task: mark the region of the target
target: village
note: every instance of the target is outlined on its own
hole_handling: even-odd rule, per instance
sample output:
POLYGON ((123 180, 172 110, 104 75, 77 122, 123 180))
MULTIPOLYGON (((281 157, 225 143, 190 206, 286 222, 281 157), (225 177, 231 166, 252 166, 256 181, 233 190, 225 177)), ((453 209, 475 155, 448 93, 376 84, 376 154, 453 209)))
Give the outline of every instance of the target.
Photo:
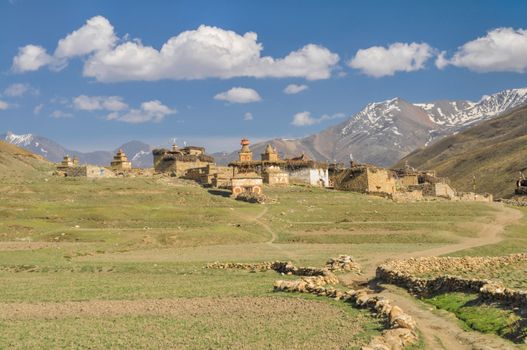
MULTIPOLYGON (((456 201, 467 201, 492 202, 494 197, 489 193, 461 192, 452 187, 448 178, 437 176, 435 170, 417 170, 406 164, 403 168, 395 169, 382 168, 374 165, 357 163, 351 160, 348 166, 342 163, 321 162, 311 159, 303 153, 297 157, 281 159, 279 151, 268 144, 259 160, 254 156, 248 139, 242 138, 237 160, 225 165, 216 164, 214 158, 206 153, 204 147, 192 146, 179 147, 174 143, 171 149, 162 148, 153 150, 153 168, 147 169, 133 168, 124 151, 119 149, 108 167, 89 165, 80 165, 77 158, 66 157, 57 167, 56 175, 67 177, 83 177, 92 179, 113 177, 166 175, 194 181, 200 185, 230 191, 231 197, 236 199, 261 203, 266 202, 265 187, 301 185, 362 193, 389 198, 396 202, 408 202, 435 199, 442 199, 456 201)), ((515 193, 522 196, 526 193, 526 179, 519 179, 515 193)))

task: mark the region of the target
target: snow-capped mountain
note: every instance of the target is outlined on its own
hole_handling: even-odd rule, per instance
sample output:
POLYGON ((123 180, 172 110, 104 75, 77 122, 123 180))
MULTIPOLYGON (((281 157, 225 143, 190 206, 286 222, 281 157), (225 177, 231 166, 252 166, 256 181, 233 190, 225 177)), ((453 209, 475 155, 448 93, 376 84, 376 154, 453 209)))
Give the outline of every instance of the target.
POLYGON ((8 143, 21 147, 44 157, 53 162, 60 162, 65 155, 76 156, 81 164, 85 163, 105 166, 109 165, 117 149, 123 149, 132 163, 134 167, 152 167, 153 163, 152 152, 152 147, 139 141, 132 141, 125 144, 113 151, 107 151, 81 152, 70 150, 51 140, 44 137, 31 134, 18 135, 8 131, 5 135, 0 135, 0 139, 8 143))
MULTIPOLYGON (((339 124, 307 137, 295 140, 276 139, 254 145, 254 149, 261 150, 268 142, 280 150, 288 157, 304 153, 313 158, 322 161, 333 161, 348 162, 351 156, 355 161, 370 163, 382 166, 390 166, 406 155, 415 150, 428 145, 439 138, 457 133, 477 123, 501 115, 527 103, 527 88, 506 90, 489 96, 484 96, 477 102, 461 100, 443 100, 427 103, 413 103, 397 98, 368 104, 360 111, 345 121, 339 124)), ((233 160, 238 153, 234 152, 217 158, 223 160, 233 160)))
POLYGON ((453 127, 466 126, 484 120, 495 117, 527 103, 527 87, 520 89, 510 89, 491 95, 484 95, 478 102, 466 101, 439 101, 431 103, 415 104, 415 105, 424 109, 429 115, 433 122, 439 125, 453 127))

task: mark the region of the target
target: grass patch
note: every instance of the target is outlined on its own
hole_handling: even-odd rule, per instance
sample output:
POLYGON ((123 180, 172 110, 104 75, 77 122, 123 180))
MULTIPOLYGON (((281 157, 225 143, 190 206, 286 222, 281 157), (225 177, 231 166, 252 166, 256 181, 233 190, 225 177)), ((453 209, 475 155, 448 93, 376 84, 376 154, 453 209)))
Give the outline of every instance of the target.
POLYGON ((500 308, 496 305, 492 305, 481 302, 477 294, 453 293, 446 293, 429 298, 425 298, 425 301, 441 309, 454 313, 457 318, 461 320, 467 329, 471 329, 485 333, 493 333, 505 338, 518 342, 522 341, 527 334, 527 329, 524 321, 514 311, 500 308))

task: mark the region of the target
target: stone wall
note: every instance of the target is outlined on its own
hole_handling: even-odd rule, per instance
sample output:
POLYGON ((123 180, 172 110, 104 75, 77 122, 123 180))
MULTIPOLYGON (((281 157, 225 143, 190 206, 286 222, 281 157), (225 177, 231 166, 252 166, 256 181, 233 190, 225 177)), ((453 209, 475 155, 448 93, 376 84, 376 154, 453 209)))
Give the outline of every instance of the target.
POLYGON ((434 184, 434 194, 435 196, 447 198, 452 199, 456 197, 456 194, 454 190, 448 184, 439 182, 434 184))
POLYGON ((90 165, 84 165, 86 166, 81 166, 67 167, 62 170, 67 177, 80 177, 95 178, 99 178, 114 177, 115 175, 113 171, 109 169, 102 167, 90 165))
POLYGON ((500 257, 432 257, 403 260, 391 260, 377 267, 376 276, 382 281, 400 286, 418 296, 423 297, 448 292, 463 292, 478 293, 485 300, 492 302, 497 302, 515 307, 527 308, 527 291, 508 288, 497 282, 481 279, 474 279, 455 276, 444 275, 433 278, 426 278, 414 276, 426 273, 440 273, 446 270, 462 270, 470 272, 473 268, 483 269, 501 265, 507 266, 518 262, 527 260, 527 254, 514 254, 500 257))
POLYGON ((422 201, 423 199, 423 192, 420 190, 402 190, 396 192, 391 195, 392 199, 396 202, 404 203, 405 202, 413 202, 422 201))

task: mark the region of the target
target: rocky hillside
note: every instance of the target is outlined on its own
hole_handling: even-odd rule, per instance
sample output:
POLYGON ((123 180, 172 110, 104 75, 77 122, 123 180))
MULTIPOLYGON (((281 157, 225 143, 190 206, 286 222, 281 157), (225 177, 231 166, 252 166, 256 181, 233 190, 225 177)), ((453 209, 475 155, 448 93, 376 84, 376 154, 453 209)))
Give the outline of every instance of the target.
POLYGON ((407 162, 412 166, 421 169, 436 169, 439 175, 449 177, 458 190, 471 191, 473 186, 473 176, 476 176, 476 191, 481 192, 488 192, 500 197, 511 195, 515 187, 515 182, 521 170, 527 176, 527 107, 522 107, 508 114, 480 123, 457 134, 441 139, 427 147, 413 152, 399 162, 399 166, 407 162))
MULTIPOLYGON (((348 161, 351 154, 356 161, 370 163, 382 166, 389 166, 417 148, 424 147, 439 138, 457 133, 477 123, 503 114, 527 103, 527 88, 506 90, 489 96, 484 96, 477 102, 459 100, 455 101, 444 100, 427 103, 412 103, 399 98, 369 104, 362 110, 344 122, 317 133, 301 139, 276 139, 254 145, 255 154, 260 153, 267 142, 271 143, 287 156, 293 156, 304 153, 320 161, 348 161)), ((236 152, 232 153, 214 155, 222 162, 236 158, 236 152)))
POLYGON ((153 161, 152 152, 152 146, 139 141, 132 141, 124 144, 111 152, 107 151, 81 152, 70 150, 51 140, 44 137, 31 134, 17 135, 8 131, 5 135, 0 135, 0 139, 8 143, 21 147, 34 153, 42 156, 52 162, 60 162, 65 155, 77 156, 81 164, 85 163, 103 166, 109 165, 116 151, 120 148, 124 150, 128 157, 132 162, 133 166, 141 168, 152 167, 153 161))
POLYGON ((26 150, 16 146, 0 141, 0 176, 12 176, 15 174, 19 176, 39 170, 50 170, 53 166, 42 157, 34 154, 26 150))

